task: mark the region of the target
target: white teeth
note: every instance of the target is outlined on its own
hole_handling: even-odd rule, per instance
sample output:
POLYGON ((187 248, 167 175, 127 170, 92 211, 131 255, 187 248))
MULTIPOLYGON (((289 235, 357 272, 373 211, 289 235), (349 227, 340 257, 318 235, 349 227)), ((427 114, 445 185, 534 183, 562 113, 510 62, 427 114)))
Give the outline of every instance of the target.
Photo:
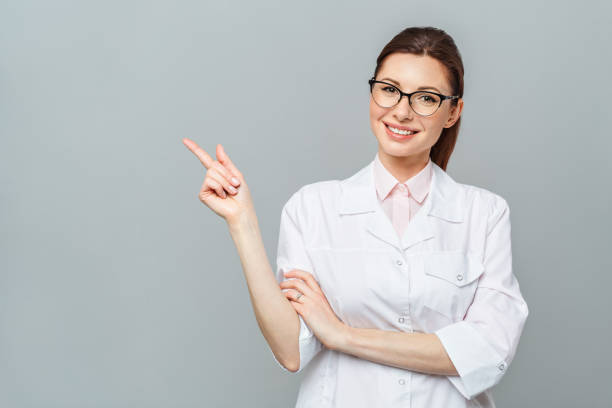
POLYGON ((402 130, 394 128, 390 126, 387 127, 393 132, 397 134, 406 135, 410 134, 414 134, 416 132, 410 131, 402 130))

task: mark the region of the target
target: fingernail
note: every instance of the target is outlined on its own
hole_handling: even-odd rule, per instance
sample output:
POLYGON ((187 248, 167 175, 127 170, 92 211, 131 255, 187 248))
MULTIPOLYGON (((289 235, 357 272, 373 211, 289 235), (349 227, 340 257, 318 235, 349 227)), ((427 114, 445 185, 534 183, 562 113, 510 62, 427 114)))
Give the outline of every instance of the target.
POLYGON ((227 188, 231 191, 229 192, 236 193, 237 191, 234 187, 230 186, 227 188))
POLYGON ((235 177, 231 177, 233 178, 231 180, 233 184, 237 186, 238 185, 240 184, 239 180, 235 177))

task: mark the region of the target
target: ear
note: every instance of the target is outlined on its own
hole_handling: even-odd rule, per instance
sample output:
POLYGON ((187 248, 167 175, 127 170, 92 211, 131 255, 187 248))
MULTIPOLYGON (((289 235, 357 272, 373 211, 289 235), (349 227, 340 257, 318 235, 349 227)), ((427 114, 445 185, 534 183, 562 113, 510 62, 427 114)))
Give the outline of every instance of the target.
POLYGON ((463 109, 463 98, 459 98, 456 105, 453 105, 448 119, 444 126, 444 128, 449 128, 453 126, 458 120, 460 117, 461 113, 463 109))

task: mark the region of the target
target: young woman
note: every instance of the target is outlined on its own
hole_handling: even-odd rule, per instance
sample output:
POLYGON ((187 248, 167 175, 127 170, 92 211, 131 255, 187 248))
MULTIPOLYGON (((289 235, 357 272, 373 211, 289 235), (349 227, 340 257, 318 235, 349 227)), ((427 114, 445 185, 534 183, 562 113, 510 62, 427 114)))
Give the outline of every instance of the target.
POLYGON ((430 27, 410 27, 397 34, 380 52, 373 78, 369 79, 371 129, 378 141, 378 151, 373 160, 348 179, 322 181, 304 186, 292 195, 282 209, 276 273, 272 271, 262 241, 247 182, 219 144, 215 161, 192 141, 184 139, 186 146, 197 155, 208 171, 199 198, 227 222, 242 263, 256 318, 278 364, 288 372, 305 371, 297 399, 297 407, 403 407, 422 408, 495 407, 490 389, 501 380, 513 358, 529 311, 512 270, 510 215, 506 199, 486 189, 454 181, 445 170, 457 139, 463 102, 463 64, 453 39, 444 31, 430 27))

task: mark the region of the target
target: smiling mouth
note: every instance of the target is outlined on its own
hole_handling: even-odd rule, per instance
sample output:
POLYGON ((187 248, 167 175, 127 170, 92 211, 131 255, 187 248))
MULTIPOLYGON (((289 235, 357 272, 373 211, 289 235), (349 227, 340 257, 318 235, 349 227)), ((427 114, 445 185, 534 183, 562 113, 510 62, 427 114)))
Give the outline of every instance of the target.
POLYGON ((400 136, 404 136, 413 135, 419 132, 420 131, 412 131, 399 129, 384 123, 385 127, 391 132, 395 135, 400 136))

